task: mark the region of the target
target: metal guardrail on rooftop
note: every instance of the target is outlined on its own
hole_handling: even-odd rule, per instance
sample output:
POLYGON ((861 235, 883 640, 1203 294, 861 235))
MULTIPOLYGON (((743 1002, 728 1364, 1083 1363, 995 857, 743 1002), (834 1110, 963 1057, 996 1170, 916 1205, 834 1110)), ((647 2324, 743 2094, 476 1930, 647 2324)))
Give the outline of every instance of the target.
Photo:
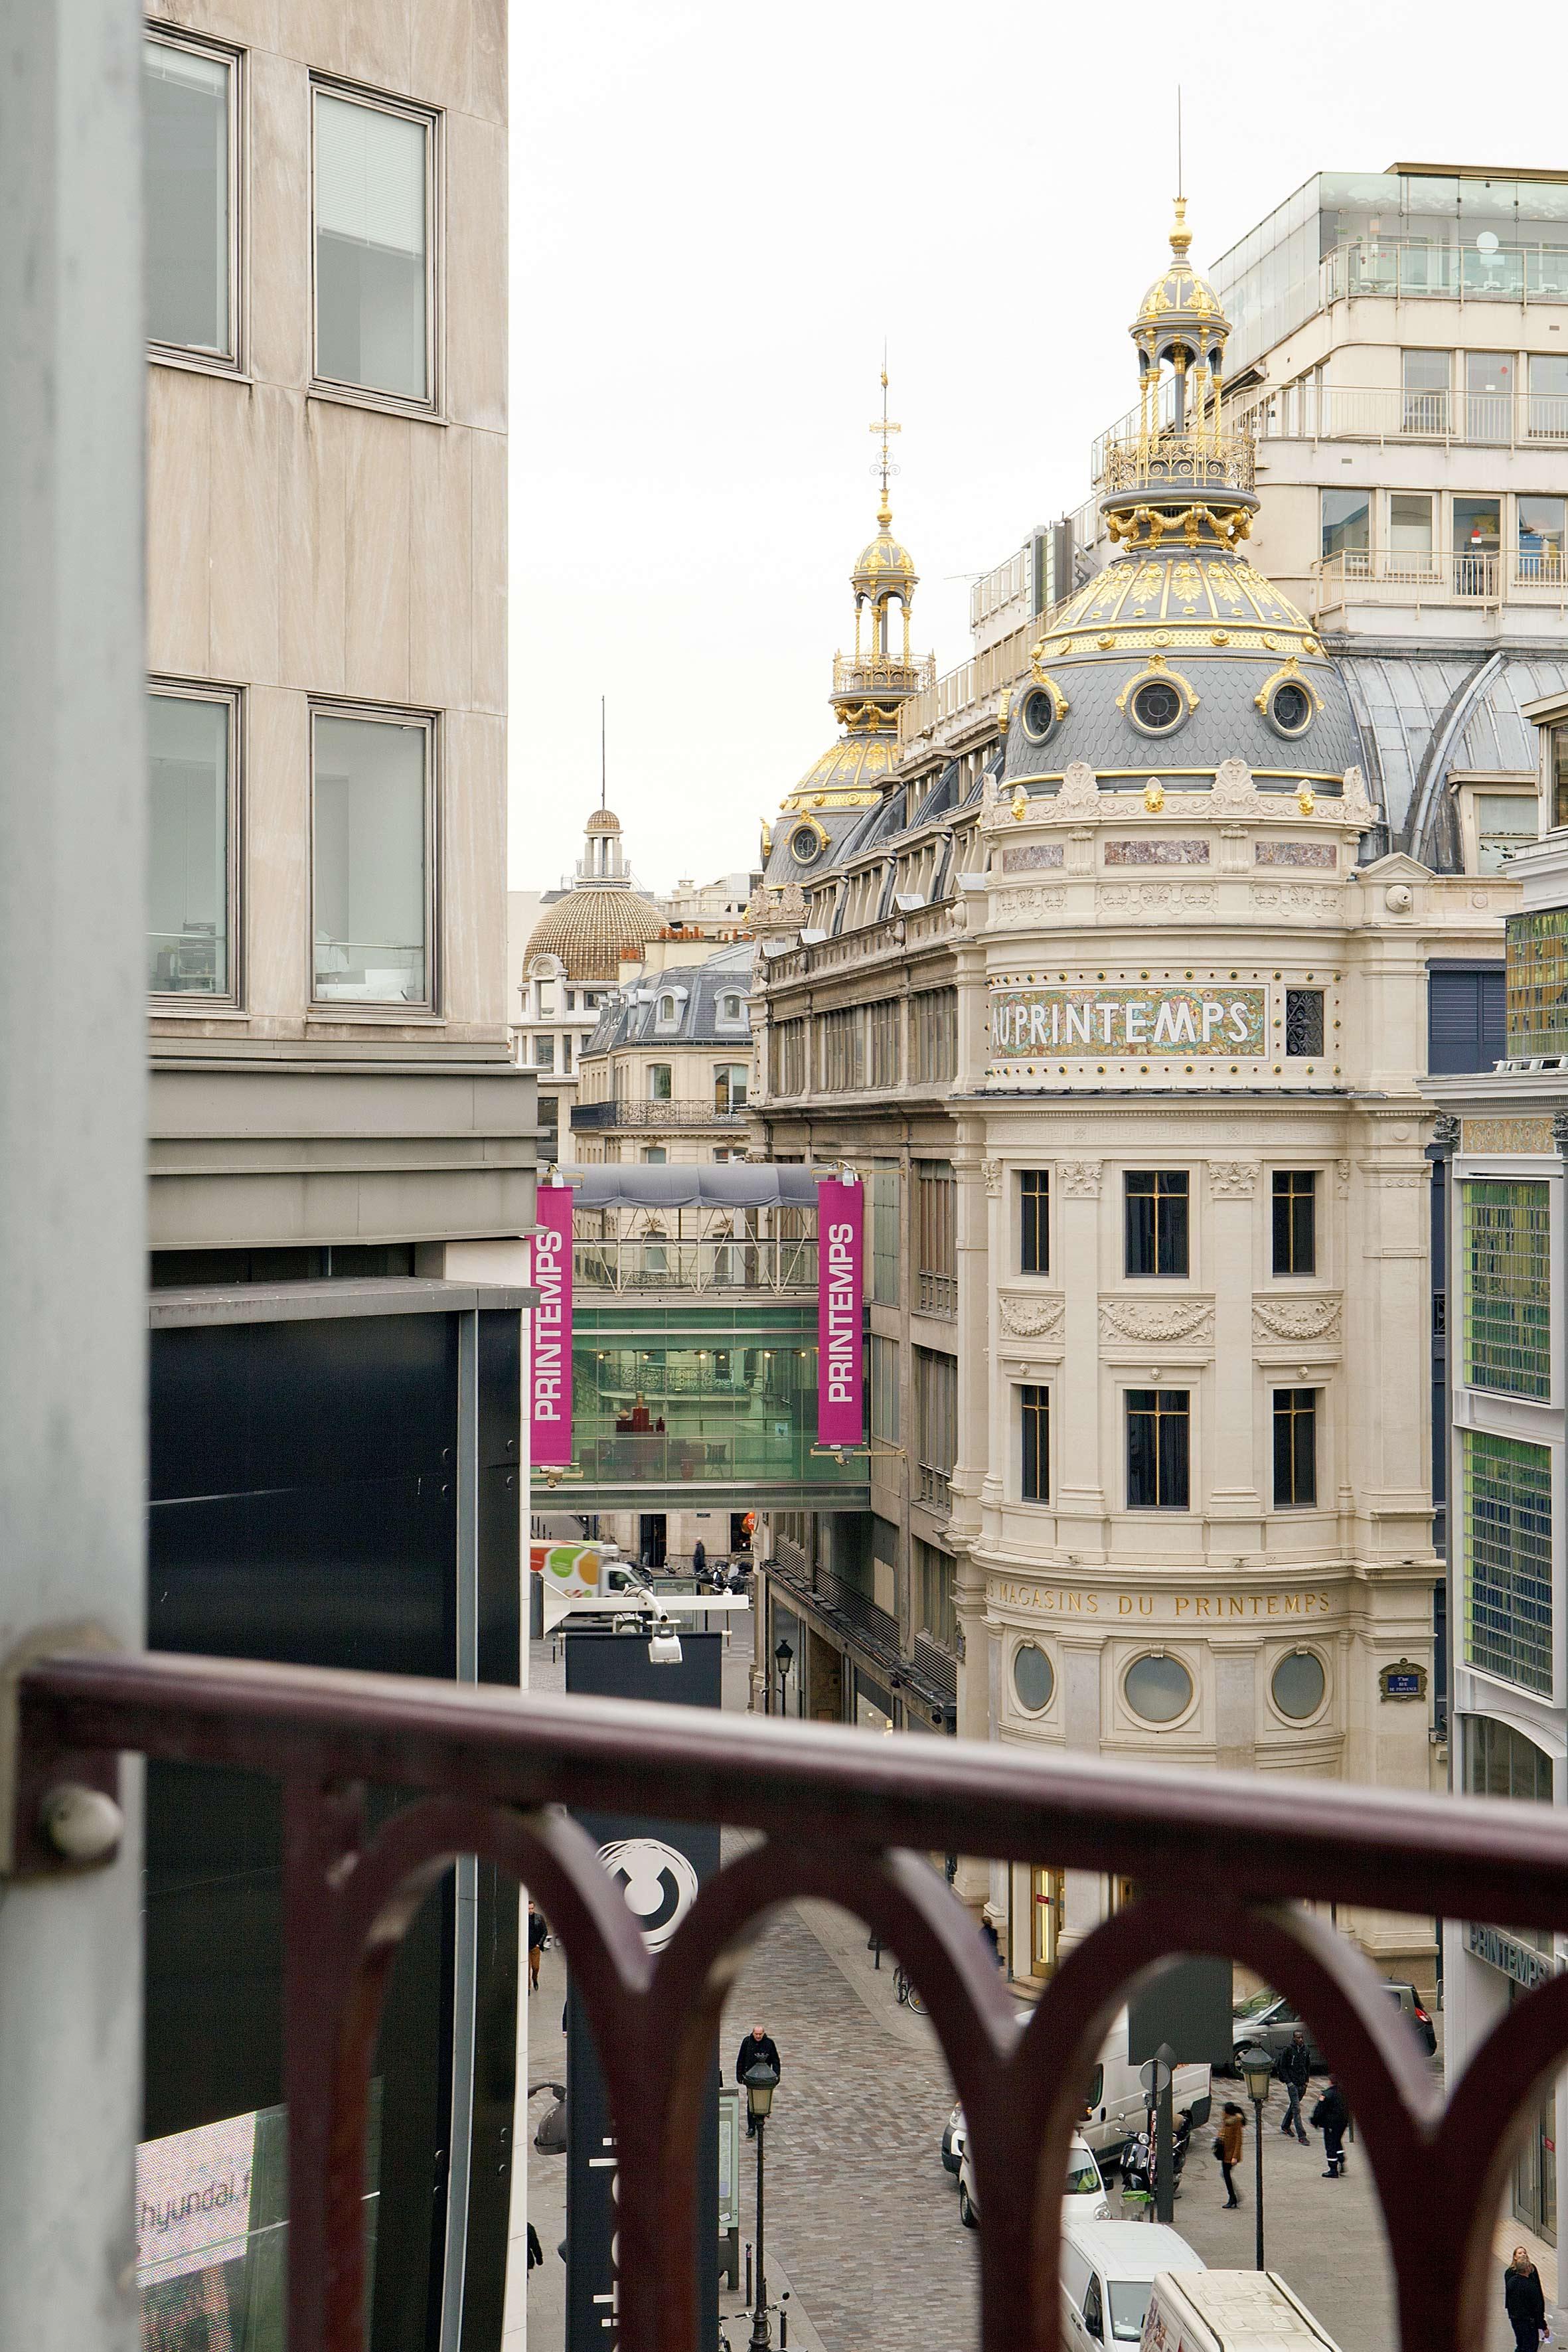
POLYGON ((1424 2352, 1461 2352, 1484 2340, 1496 2285, 1491 2233, 1534 2103, 1568 2051, 1568 1975, 1555 1975, 1507 2008, 1447 2098, 1368 1958, 1289 1898, 1568 1930, 1568 1824, 1553 1808, 1205 1771, 730 1717, 704 1711, 175 1655, 91 1654, 40 1659, 16 1674, 9 1866, 32 1876, 76 1874, 43 1827, 68 1790, 118 1790, 121 1753, 268 1775, 283 1787, 284 2074, 289 2130, 288 2337, 291 2352, 363 2352, 365 2290, 364 2161, 373 2060, 384 1993, 403 1935, 457 1856, 474 1853, 530 1888, 559 1935, 599 2052, 617 2136, 618 2341, 626 2352, 697 2352, 699 2137, 725 1995, 746 1937, 779 1904, 805 1897, 840 1904, 911 1970, 964 2106, 985 2225, 978 2242, 984 2352, 1057 2352, 1059 2200, 1085 2078, 1132 1979, 1168 1954, 1214 1954, 1242 1961, 1302 2011, 1336 2069, 1376 2184, 1395 2282, 1400 2342, 1424 2352), (974 1920, 926 1858, 934 1852, 1116 1874, 1136 1894, 1059 1963, 1025 2031, 974 1920), (588 1832, 572 1812, 728 1822, 762 1837, 708 1882, 662 1953, 652 1955, 588 1832), (364 1792, 374 1783, 411 1799, 373 1830, 364 1792))
POLYGON ((1558 551, 1507 556, 1493 551, 1468 549, 1426 551, 1349 551, 1314 562, 1311 607, 1314 619, 1363 601, 1419 608, 1426 604, 1487 605, 1507 601, 1568 613, 1568 563, 1558 551))
POLYGON ((1255 400, 1240 415, 1248 431, 1260 439, 1341 439, 1521 449, 1545 448, 1568 443, 1568 396, 1555 394, 1457 392, 1384 386, 1332 386, 1302 378, 1255 400))

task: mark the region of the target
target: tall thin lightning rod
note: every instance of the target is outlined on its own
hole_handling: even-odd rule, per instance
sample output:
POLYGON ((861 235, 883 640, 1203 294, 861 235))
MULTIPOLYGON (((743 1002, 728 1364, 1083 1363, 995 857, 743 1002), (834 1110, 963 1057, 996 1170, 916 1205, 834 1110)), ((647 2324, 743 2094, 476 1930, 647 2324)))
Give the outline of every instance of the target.
POLYGON ((1184 179, 1183 164, 1182 107, 1182 89, 1178 83, 1176 92, 1176 116, 1178 177, 1178 197, 1184 197, 1184 179))
POLYGON ((606 748, 605 738, 606 718, 606 698, 602 694, 601 700, 601 813, 606 807, 606 748))

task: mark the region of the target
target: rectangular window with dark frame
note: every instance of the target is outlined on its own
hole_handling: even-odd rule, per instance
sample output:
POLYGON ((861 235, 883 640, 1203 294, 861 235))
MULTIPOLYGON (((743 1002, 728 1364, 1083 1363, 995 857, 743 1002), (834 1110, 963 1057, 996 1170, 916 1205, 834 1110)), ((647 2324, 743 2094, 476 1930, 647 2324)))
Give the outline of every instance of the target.
POLYGON ((917 1457, 916 1500, 937 1510, 947 1510, 951 1502, 950 1480, 957 1452, 957 1361, 953 1357, 918 1348, 913 1350, 917 1457))
POLYGON ((434 730, 427 721, 317 710, 313 715, 313 873, 314 997, 320 1003, 430 1006, 432 1000, 429 943, 434 730))
POLYGON ((1287 1388, 1273 1391, 1274 1506, 1277 1509, 1307 1507, 1316 1505, 1316 1473, 1318 1391, 1310 1388, 1287 1388))
POLYGON ((1285 1051, 1288 1058, 1320 1058, 1324 1052, 1324 1021, 1323 992, 1320 988, 1286 990, 1285 1051))
POLYGON ((956 1223, 956 1181, 951 1166, 938 1162, 915 1162, 917 1268, 917 1306, 920 1312, 951 1318, 956 1314, 957 1295, 956 1223))
POLYGON ((1316 1273, 1315 1253, 1316 1173, 1308 1170, 1275 1171, 1272 1180, 1272 1271, 1275 1276, 1310 1276, 1316 1273))
POLYGON ((1126 1391, 1128 1508, 1186 1510, 1190 1505, 1190 1391, 1145 1389, 1126 1391))
POLYGON ((1022 1451, 1022 1499, 1043 1503, 1050 1500, 1049 1455, 1049 1389, 1044 1386, 1026 1385, 1020 1390, 1022 1451))
POLYGON ((1125 1270, 1128 1277, 1185 1277, 1189 1271, 1189 1177, 1187 1171, 1131 1171, 1125 1174, 1125 1270))
POLYGON ((1048 1235, 1049 1171, 1045 1170, 1024 1170, 1019 1171, 1020 1272, 1042 1275, 1049 1273, 1049 1239, 1048 1235))

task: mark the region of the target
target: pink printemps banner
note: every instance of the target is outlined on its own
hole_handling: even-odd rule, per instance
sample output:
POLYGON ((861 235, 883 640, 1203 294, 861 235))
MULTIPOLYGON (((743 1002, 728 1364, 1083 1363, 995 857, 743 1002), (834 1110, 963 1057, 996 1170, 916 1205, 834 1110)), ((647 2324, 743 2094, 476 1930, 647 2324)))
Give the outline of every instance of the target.
POLYGON ((864 1188, 858 1181, 818 1180, 819 1305, 818 1444, 860 1446, 864 1441, 862 1302, 863 1290, 864 1188))
POLYGON ((533 1242, 533 1282, 541 1296, 534 1312, 531 1382, 531 1460, 536 1466, 569 1468, 573 1458, 573 1192, 570 1184, 541 1185, 536 1193, 537 1231, 533 1242))

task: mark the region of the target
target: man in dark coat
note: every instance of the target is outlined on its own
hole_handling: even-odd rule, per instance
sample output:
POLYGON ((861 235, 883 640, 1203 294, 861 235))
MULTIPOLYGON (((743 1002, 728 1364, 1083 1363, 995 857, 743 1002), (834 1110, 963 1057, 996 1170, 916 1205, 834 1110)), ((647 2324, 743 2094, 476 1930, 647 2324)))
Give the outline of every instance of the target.
POLYGON ((1322 2130, 1327 2167, 1323 2178, 1335 2179, 1342 2177, 1345 2168, 1342 2149, 1344 2134, 1349 2121, 1348 2109, 1336 2077, 1331 2074, 1328 2086, 1315 2105, 1310 2120, 1314 2127, 1322 2130))
POLYGON ((705 1576, 707 1568, 707 1558, 705 1543, 700 1537, 693 1545, 692 1564, 694 1578, 700 1581, 705 1576))
POLYGON ((1309 2053, 1303 2030, 1298 2026, 1290 2042, 1281 2052, 1276 2066, 1276 2074, 1284 2084, 1289 2103, 1287 2113, 1279 2128, 1288 2137, 1293 2129, 1301 2146, 1308 2144, 1308 2135, 1302 2120, 1300 2104, 1302 2095, 1310 2081, 1309 2053))
POLYGON ((1516 2352, 1536 2352, 1545 2323, 1545 2304, 1540 2277, 1524 2246, 1517 2246, 1505 2273, 1505 2310, 1514 2335, 1516 2352))
MULTIPOLYGON (((771 2067, 776 2076, 783 2073, 776 2045, 761 2024, 756 2024, 742 2041, 735 2065, 735 2081, 744 2090, 746 2073, 755 2065, 763 2064, 771 2067)), ((755 2135, 755 2126, 748 2109, 748 2137, 755 2135)))

